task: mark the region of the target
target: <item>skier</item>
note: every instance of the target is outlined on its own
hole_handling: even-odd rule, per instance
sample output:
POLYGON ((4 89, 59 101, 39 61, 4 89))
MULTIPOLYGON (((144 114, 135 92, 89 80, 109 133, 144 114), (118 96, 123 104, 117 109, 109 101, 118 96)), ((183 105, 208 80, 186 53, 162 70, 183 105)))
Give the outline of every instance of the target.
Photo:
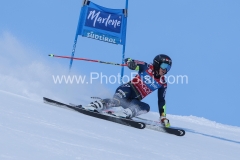
POLYGON ((153 64, 148 64, 145 62, 130 59, 130 58, 125 59, 125 63, 127 64, 129 69, 134 70, 138 70, 138 74, 129 82, 118 87, 112 99, 102 99, 91 103, 83 107, 84 109, 100 112, 105 112, 110 113, 116 116, 124 118, 130 118, 149 112, 150 108, 148 104, 141 101, 141 100, 154 91, 158 89, 158 105, 160 117, 160 120, 163 126, 170 127, 169 121, 166 117, 166 106, 165 97, 167 86, 164 75, 169 71, 172 65, 172 61, 170 57, 163 54, 158 54, 153 60, 153 64))

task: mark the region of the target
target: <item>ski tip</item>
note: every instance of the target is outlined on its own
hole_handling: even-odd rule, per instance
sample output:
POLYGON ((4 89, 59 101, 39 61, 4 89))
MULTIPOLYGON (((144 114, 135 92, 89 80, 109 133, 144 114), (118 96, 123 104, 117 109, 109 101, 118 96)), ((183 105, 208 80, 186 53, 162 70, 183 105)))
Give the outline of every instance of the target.
POLYGON ((171 128, 164 128, 164 130, 168 133, 173 134, 177 136, 184 136, 185 134, 185 130, 181 129, 171 128))
POLYGON ((184 136, 185 134, 185 130, 177 130, 179 131, 179 135, 177 136, 184 136))
POLYGON ((144 129, 146 126, 146 124, 141 122, 138 123, 140 127, 139 129, 144 129))
POLYGON ((50 54, 47 56, 54 57, 54 54, 50 54))
POLYGON ((175 133, 172 133, 178 136, 184 136, 185 134, 185 130, 179 129, 177 129, 175 133))

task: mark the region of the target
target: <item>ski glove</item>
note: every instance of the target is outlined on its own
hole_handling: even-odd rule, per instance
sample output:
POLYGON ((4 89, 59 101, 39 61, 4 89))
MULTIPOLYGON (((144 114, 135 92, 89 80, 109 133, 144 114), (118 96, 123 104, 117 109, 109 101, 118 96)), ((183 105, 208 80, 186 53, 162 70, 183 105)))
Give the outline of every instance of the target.
POLYGON ((161 116, 160 118, 161 122, 164 127, 170 127, 170 123, 168 119, 164 116, 161 116))
POLYGON ((127 63, 129 69, 134 70, 137 68, 137 63, 132 60, 131 58, 126 58, 128 59, 125 59, 126 64, 127 63))

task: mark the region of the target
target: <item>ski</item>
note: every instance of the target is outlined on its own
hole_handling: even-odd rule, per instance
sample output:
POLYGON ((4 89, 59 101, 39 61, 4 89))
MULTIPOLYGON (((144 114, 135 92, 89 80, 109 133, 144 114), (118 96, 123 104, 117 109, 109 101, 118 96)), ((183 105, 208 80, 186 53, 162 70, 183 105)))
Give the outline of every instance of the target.
POLYGON ((185 130, 177 128, 173 128, 169 127, 169 128, 162 126, 163 125, 159 122, 154 121, 138 117, 134 117, 133 120, 140 122, 142 122, 146 124, 146 128, 149 129, 161 132, 163 132, 171 134, 178 136, 184 136, 185 134, 185 130))
POLYGON ((128 119, 121 118, 109 115, 103 114, 97 112, 89 111, 84 109, 80 106, 77 106, 65 104, 48 98, 44 97, 43 98, 44 103, 56 106, 63 108, 64 108, 76 111, 86 115, 101 119, 117 123, 128 126, 140 129, 144 129, 146 125, 142 122, 139 122, 128 119))

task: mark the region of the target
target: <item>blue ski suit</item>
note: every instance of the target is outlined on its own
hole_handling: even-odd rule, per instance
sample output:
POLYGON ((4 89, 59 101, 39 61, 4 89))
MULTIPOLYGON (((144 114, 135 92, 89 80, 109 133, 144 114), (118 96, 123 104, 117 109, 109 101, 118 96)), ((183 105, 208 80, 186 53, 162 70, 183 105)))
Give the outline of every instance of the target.
POLYGON ((135 70, 138 70, 138 73, 132 80, 127 83, 122 85, 117 88, 113 98, 116 104, 123 107, 124 108, 128 108, 132 110, 135 117, 143 113, 145 113, 149 112, 150 108, 148 104, 141 101, 143 99, 148 95, 153 92, 153 91, 158 90, 158 104, 159 112, 160 116, 166 114, 165 111, 165 97, 167 86, 164 76, 160 77, 161 76, 155 76, 154 73, 154 69, 152 64, 148 64, 145 62, 138 61, 136 60, 132 60, 136 62, 137 62, 137 66, 135 70))

